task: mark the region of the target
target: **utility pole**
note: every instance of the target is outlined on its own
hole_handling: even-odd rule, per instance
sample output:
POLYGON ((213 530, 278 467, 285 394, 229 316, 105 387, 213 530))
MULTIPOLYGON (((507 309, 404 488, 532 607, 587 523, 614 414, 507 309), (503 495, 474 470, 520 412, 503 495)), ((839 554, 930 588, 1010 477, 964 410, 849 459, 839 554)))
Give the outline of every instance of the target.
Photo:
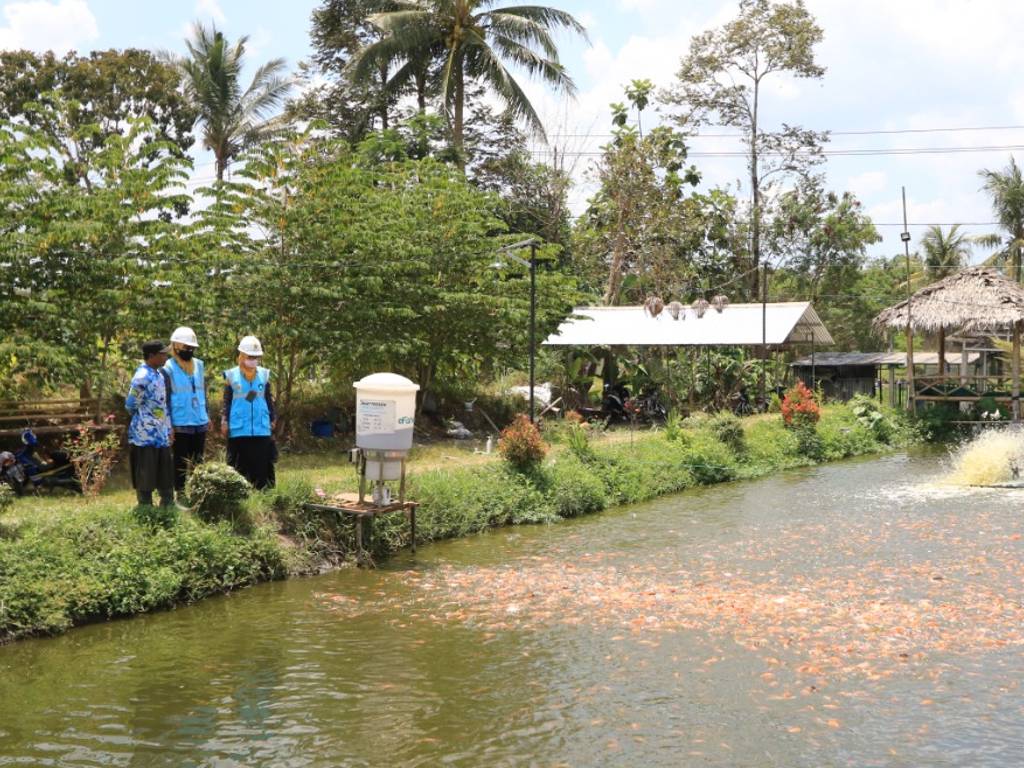
POLYGON ((765 261, 762 265, 762 334, 761 359, 759 407, 764 407, 767 412, 766 386, 766 368, 768 356, 766 338, 766 320, 768 288, 768 265, 765 261))
POLYGON ((530 297, 529 362, 529 417, 531 423, 535 423, 535 384, 536 330, 536 268, 537 264, 536 255, 537 243, 534 239, 530 244, 530 259, 529 263, 530 279, 530 297))
POLYGON ((902 187, 902 197, 904 230, 900 235, 905 247, 907 283, 907 323, 906 328, 907 352, 908 411, 914 412, 915 407, 914 365, 913 356, 912 302, 911 283, 911 269, 909 249, 910 235, 908 230, 905 187, 902 187))

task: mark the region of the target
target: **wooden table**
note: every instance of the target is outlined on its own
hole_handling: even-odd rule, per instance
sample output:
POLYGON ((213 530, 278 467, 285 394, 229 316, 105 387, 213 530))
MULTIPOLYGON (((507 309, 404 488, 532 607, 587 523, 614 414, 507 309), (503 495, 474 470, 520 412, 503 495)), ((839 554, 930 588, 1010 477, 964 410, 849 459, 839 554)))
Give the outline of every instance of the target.
POLYGON ((378 506, 368 501, 359 501, 357 493, 345 493, 331 498, 331 503, 306 503, 306 508, 315 511, 332 513, 353 518, 355 525, 355 532, 357 563, 362 566, 373 567, 372 552, 374 520, 379 516, 403 512, 409 521, 411 550, 416 552, 416 518, 417 502, 407 501, 378 506), (364 520, 367 524, 364 528, 364 520))

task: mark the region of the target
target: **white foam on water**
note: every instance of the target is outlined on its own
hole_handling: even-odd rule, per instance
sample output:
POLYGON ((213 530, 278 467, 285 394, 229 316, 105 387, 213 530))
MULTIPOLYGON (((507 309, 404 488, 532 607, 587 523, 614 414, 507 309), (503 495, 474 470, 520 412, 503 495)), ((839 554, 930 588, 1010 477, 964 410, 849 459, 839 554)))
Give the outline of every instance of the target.
POLYGON ((957 487, 976 486, 989 486, 1012 481, 1024 474, 1024 431, 1016 428, 987 431, 956 449, 952 455, 952 470, 939 482, 943 485, 957 487))

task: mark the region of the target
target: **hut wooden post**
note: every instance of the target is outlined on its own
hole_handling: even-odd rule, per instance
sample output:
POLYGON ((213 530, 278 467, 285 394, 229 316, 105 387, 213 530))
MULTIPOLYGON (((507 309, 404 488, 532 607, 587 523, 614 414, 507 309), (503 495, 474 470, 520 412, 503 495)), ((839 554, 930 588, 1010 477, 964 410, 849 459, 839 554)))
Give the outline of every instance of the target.
MULTIPOLYGON (((907 409, 913 412, 915 407, 914 361, 913 334, 913 329, 909 319, 908 320, 906 332, 907 342, 907 382, 908 388, 907 409)), ((909 316, 909 305, 908 307, 908 318, 909 316)))
POLYGON ((940 386, 945 384, 946 378, 945 338, 945 326, 940 326, 938 333, 938 371, 940 378, 940 386))
POLYGON ((1013 335, 1012 368, 1013 379, 1012 386, 1012 417, 1014 422, 1018 422, 1020 418, 1020 329, 1021 323, 1018 321, 1013 323, 1013 335))

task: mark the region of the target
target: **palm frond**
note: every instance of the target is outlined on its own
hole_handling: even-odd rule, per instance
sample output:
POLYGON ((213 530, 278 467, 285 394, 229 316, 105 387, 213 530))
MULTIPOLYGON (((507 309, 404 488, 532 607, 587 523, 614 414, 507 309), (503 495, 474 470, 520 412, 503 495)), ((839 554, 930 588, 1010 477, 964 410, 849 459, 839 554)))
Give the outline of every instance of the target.
POLYGON ((547 29, 537 21, 509 14, 495 13, 488 13, 484 23, 484 28, 494 36, 501 36, 526 45, 536 45, 542 48, 547 57, 557 60, 558 56, 557 47, 547 29))
POLYGON ((493 36, 493 46, 503 57, 524 68, 532 75, 537 75, 554 87, 570 95, 575 94, 575 84, 560 63, 542 57, 527 47, 517 42, 501 36, 493 36))
POLYGON ((467 62, 470 74, 482 80, 495 90, 505 103, 507 111, 515 118, 524 120, 538 136, 545 138, 546 134, 542 123, 532 104, 522 89, 492 49, 474 30, 467 34, 467 45, 471 48, 467 55, 467 62))
POLYGON ((498 14, 510 16, 516 16, 536 22, 546 28, 564 28, 581 35, 585 41, 589 42, 585 27, 573 16, 569 13, 558 9, 542 6, 511 6, 490 10, 489 14, 498 14))

